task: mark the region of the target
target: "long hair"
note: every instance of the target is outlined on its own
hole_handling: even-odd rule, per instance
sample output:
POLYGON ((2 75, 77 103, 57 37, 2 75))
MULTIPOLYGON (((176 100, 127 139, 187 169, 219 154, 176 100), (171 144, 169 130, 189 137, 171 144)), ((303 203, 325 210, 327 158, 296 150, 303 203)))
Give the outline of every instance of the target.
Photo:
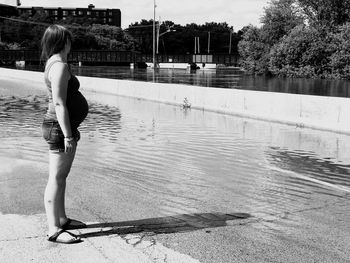
POLYGON ((50 25, 45 31, 42 38, 41 43, 42 51, 41 56, 41 60, 47 61, 51 56, 60 52, 64 49, 68 41, 72 42, 73 37, 71 32, 63 26, 54 24, 56 25, 50 25))

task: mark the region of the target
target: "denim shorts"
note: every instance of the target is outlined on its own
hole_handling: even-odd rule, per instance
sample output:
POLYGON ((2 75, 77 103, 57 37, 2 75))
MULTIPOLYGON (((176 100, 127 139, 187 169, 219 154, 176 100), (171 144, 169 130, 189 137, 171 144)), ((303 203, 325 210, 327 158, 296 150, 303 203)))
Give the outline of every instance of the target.
MULTIPOLYGON (((42 124, 42 133, 43 137, 49 145, 49 150, 52 152, 63 152, 65 151, 64 142, 64 135, 58 122, 59 121, 49 120, 44 120, 42 124)), ((76 129, 72 131, 73 136, 76 142, 79 141, 80 137, 80 132, 76 129)))

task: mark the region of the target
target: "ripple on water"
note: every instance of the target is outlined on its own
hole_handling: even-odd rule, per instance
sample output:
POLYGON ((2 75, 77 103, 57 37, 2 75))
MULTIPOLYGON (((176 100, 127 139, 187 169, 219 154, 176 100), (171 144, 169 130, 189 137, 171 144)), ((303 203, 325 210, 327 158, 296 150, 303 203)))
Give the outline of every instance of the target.
MULTIPOLYGON (((86 176, 106 182, 117 191, 121 188, 126 187, 160 201, 159 212, 165 215, 191 213, 202 211, 239 211, 253 214, 258 217, 266 217, 276 214, 295 211, 308 208, 318 195, 336 195, 338 190, 317 183, 316 179, 333 185, 350 186, 349 163, 336 157, 341 151, 332 155, 322 156, 322 145, 310 149, 308 141, 298 141, 294 143, 294 138, 300 138, 300 131, 292 127, 249 121, 236 117, 191 110, 185 112, 174 106, 168 106, 122 98, 115 98, 115 105, 105 104, 88 95, 90 110, 88 117, 81 127, 82 140, 79 146, 78 157, 75 165, 86 172, 86 176), (283 138, 279 141, 271 140, 271 134, 277 134, 283 138), (250 122, 255 125, 245 125, 250 122)), ((0 138, 6 138, 0 146, 0 155, 9 155, 35 160, 40 158, 44 160, 47 147, 41 137, 41 122, 47 106, 47 97, 40 95, 30 96, 0 96, 0 138)), ((304 130, 309 135, 326 141, 329 136, 321 132, 304 130)), ((343 136, 341 140, 346 143, 350 142, 349 137, 343 136)))

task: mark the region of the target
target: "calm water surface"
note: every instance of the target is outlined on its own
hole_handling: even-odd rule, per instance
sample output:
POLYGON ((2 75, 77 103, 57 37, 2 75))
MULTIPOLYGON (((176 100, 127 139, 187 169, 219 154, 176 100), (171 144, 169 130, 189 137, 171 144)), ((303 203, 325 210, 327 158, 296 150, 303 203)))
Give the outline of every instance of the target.
MULTIPOLYGON (((90 114, 81 128, 82 138, 75 163, 76 169, 86 170, 86 177, 93 176, 97 186, 103 182, 108 183, 112 195, 122 189, 129 189, 136 195, 143 195, 155 201, 152 208, 157 210, 158 215, 167 215, 217 211, 225 213, 241 211, 258 218, 272 218, 316 206, 329 196, 342 197, 350 192, 350 153, 347 146, 350 142, 349 136, 250 120, 236 117, 160 104, 100 94, 86 93, 90 106, 90 114)), ((46 108, 46 97, 44 92, 39 91, 28 94, 10 94, 0 83, 0 135, 2 139, 0 146, 0 157, 11 157, 34 161, 46 159, 48 148, 41 137, 40 125, 46 108)))
MULTIPOLYGON (((73 72, 78 75, 86 76, 144 81, 166 83, 176 83, 189 85, 221 88, 240 89, 301 94, 343 97, 350 97, 350 81, 346 80, 332 80, 293 78, 277 78, 257 76, 251 76, 236 68, 221 68, 210 70, 204 70, 190 71, 182 69, 159 69, 154 73, 152 69, 130 69, 129 67, 103 66, 84 66, 82 67, 72 66, 73 72)), ((29 66, 25 66, 27 70, 43 70, 37 66, 29 66)))

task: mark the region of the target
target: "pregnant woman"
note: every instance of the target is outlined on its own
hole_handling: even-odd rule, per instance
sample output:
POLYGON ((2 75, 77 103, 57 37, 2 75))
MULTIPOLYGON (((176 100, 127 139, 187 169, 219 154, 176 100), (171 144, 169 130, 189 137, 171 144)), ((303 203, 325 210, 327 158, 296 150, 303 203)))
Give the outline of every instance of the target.
POLYGON ((46 61, 44 77, 48 92, 49 103, 47 112, 42 125, 43 136, 49 146, 49 177, 45 192, 44 201, 48 224, 48 241, 68 244, 81 242, 80 238, 66 230, 86 227, 86 225, 80 221, 68 218, 65 212, 65 199, 66 179, 70 171, 75 155, 77 144, 80 138, 78 127, 88 114, 88 105, 86 100, 79 90, 80 85, 78 79, 71 73, 69 65, 67 63, 67 57, 71 49, 72 37, 71 32, 64 27, 59 25, 51 25, 46 30, 42 38, 42 59, 46 61))

